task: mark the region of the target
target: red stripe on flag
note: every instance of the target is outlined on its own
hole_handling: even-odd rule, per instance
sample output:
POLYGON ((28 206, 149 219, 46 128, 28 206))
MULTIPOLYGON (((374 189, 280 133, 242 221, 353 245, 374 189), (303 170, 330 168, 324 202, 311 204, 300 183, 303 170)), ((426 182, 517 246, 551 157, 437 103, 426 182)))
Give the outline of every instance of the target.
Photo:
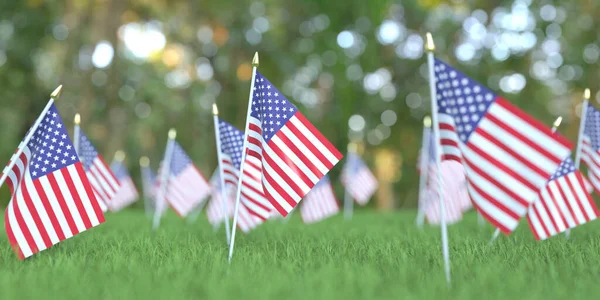
POLYGON ((28 189, 28 185, 26 183, 26 179, 23 177, 21 190, 23 199, 27 208, 30 213, 36 227, 46 247, 49 248, 52 244, 48 234, 44 225, 36 209, 31 196, 28 189))
POLYGON ((18 195, 15 195, 11 201, 13 205, 13 210, 15 217, 16 220, 20 229, 21 229, 23 235, 33 254, 39 252, 39 250, 25 221, 19 207, 18 202, 20 201, 17 201, 18 195))
MULTIPOLYGON (((321 132, 314 127, 312 123, 309 122, 301 112, 296 112, 295 117, 302 123, 303 123, 306 128, 329 150, 329 152, 335 156, 337 160, 341 160, 344 156, 331 144, 327 138, 323 136, 321 132)), ((287 122, 287 124, 291 124, 291 122, 287 122)))
POLYGON ((33 180, 33 184, 42 203, 44 208, 48 215, 59 240, 61 241, 66 239, 64 233, 56 216, 54 209, 51 207, 50 202, 41 184, 38 180, 33 180))
POLYGON ((87 195, 88 200, 89 199, 98 220, 100 224, 106 221, 105 220, 102 210, 99 205, 95 196, 92 189, 91 185, 88 181, 82 166, 81 162, 77 162, 75 165, 75 169, 77 170, 77 176, 79 176, 87 195))
POLYGON ((47 176, 48 181, 60 206, 63 213, 71 231, 72 235, 75 235, 79 233, 79 231, 76 225, 69 209, 66 203, 59 186, 58 185, 55 177, 53 173, 49 173, 47 176))
MULTIPOLYGON (((523 111, 519 109, 504 99, 498 96, 495 101, 499 105, 506 109, 530 125, 536 128, 545 134, 551 139, 555 140, 561 144, 566 148, 572 148, 572 143, 563 136, 552 132, 553 131, 541 122, 530 116, 523 111)), ((558 163, 562 162, 559 159, 558 163)))
POLYGON ((8 239, 14 251, 17 253, 19 260, 23 260, 24 259, 24 255, 22 251, 18 245, 18 243, 13 233, 8 214, 9 214, 9 209, 11 208, 7 208, 5 211, 5 216, 4 223, 8 239))
POLYGON ((67 168, 61 168, 60 171, 65 181, 70 193, 70 195, 73 200, 81 218, 86 229, 88 229, 92 227, 89 217, 86 212, 84 207, 80 196, 76 189, 72 179, 70 173, 67 168))

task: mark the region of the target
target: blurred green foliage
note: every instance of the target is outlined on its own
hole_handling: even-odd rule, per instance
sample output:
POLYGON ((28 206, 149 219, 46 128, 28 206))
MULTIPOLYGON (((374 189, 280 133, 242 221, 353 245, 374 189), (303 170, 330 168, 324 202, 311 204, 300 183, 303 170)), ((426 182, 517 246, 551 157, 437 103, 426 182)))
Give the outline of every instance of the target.
MULTIPOLYGON (((124 149, 128 155, 128 164, 134 176, 138 176, 137 159, 147 154, 156 168, 163 152, 168 128, 177 127, 179 140, 205 174, 209 177, 216 165, 213 129, 210 106, 214 100, 218 103, 222 117, 240 128, 244 126, 249 88, 248 67, 255 50, 261 54, 260 71, 294 102, 339 149, 345 149, 348 139, 348 119, 355 114, 361 114, 366 122, 364 135, 366 146, 365 157, 372 167, 374 150, 381 147, 394 150, 402 161, 395 185, 397 207, 413 207, 416 203, 416 162, 422 126, 421 119, 429 110, 426 62, 417 37, 433 31, 439 57, 453 64, 548 124, 559 114, 564 115, 567 125, 560 129, 574 141, 577 125, 574 110, 581 89, 590 86, 593 92, 598 78, 598 3, 594 1, 448 1, 432 0, 406 1, 376 0, 321 1, 266 0, 262 1, 116 0, 0 1, 0 158, 6 161, 44 105, 49 93, 59 84, 64 84, 64 92, 57 104, 68 126, 75 112, 83 114, 82 128, 109 162, 117 149, 124 149), (140 51, 162 42, 160 36, 127 42, 126 24, 149 24, 164 36, 164 46, 142 58, 132 56, 131 46, 140 51), (390 44, 380 42, 380 25, 388 19, 401 31, 390 44), (114 50, 114 56, 106 66, 92 61, 102 40, 114 50), (503 92, 502 83, 509 84, 511 74, 520 74, 527 82, 515 93, 503 92), (367 76, 376 73, 391 76, 383 89, 369 90, 367 76), (397 114, 395 125, 382 127, 381 114, 388 109, 397 114), (346 30, 352 33, 352 47, 345 49, 340 46, 339 34, 346 30)), ((9 199, 5 187, 1 192, 3 204, 9 199)), ((339 169, 331 171, 336 179, 339 169)))

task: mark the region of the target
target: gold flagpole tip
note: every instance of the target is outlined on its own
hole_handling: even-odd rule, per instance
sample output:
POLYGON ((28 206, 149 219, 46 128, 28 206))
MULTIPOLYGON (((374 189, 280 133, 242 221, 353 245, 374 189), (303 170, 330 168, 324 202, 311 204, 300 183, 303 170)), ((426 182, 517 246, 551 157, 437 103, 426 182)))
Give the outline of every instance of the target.
POLYGON ((118 150, 115 154, 115 160, 120 162, 124 161, 125 157, 126 156, 124 151, 120 150, 118 150))
POLYGON ((252 66, 254 67, 258 67, 259 65, 259 57, 258 52, 255 52, 254 56, 252 60, 252 66))
POLYGON ((431 127, 432 121, 430 116, 425 116, 424 121, 423 119, 424 126, 428 128, 431 127))
POLYGON ((171 130, 170 128, 168 135, 169 139, 175 140, 173 139, 175 139, 177 134, 176 135, 176 130, 172 128, 171 130))
POLYGON ((214 102, 212 106, 213 115, 218 116, 219 112, 218 114, 218 109, 216 104, 214 102))
POLYGON ((435 51, 435 45, 433 39, 433 38, 430 32, 427 32, 426 35, 426 43, 425 47, 426 51, 431 52, 435 51))
POLYGON ((75 113, 74 119, 74 123, 75 125, 79 125, 81 121, 81 118, 79 113, 77 113, 76 115, 75 113))
POLYGON ((140 165, 140 166, 145 167, 149 166, 149 158, 146 156, 142 156, 139 161, 140 165))
POLYGON ((588 88, 586 88, 584 92, 584 99, 589 100, 591 95, 590 89, 588 88))
POLYGON ((562 116, 559 116, 555 121, 553 124, 555 128, 558 128, 562 122, 562 116))
POLYGON ((51 94, 51 98, 55 100, 60 96, 62 89, 62 85, 59 85, 51 94))

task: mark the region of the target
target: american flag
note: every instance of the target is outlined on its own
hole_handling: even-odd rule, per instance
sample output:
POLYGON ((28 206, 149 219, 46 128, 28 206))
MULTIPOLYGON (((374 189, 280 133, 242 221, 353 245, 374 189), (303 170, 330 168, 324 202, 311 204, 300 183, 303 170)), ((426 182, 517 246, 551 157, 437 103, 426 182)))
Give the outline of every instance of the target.
POLYGON ((99 224, 105 221, 102 211, 95 196, 56 107, 52 105, 27 145, 22 144, 23 152, 8 175, 8 183, 11 193, 11 199, 5 212, 5 228, 10 242, 21 260, 99 224))
POLYGON ((584 132, 582 138, 581 160, 587 165, 589 181, 597 192, 600 192, 600 111, 590 104, 588 104, 584 128, 584 132))
MULTIPOLYGON (((202 203, 211 193, 211 189, 210 185, 200 171, 196 167, 189 157, 182 148, 176 141, 171 141, 174 143, 173 148, 173 152, 169 168, 169 175, 164 200, 156 199, 162 203, 166 200, 179 216, 184 217, 188 215, 196 206, 202 203)), ((163 183, 158 180, 158 184, 157 191, 163 183)))
POLYGON ((120 187, 119 182, 113 173, 99 154, 94 147, 83 131, 80 131, 80 144, 78 153, 84 166, 84 169, 89 180, 92 186, 103 212, 107 211, 111 201, 114 197, 120 187))
MULTIPOLYGON (((472 205, 468 192, 464 168, 461 163, 453 160, 442 161, 442 175, 445 206, 448 211, 446 215, 449 216, 449 220, 455 219, 460 220, 462 213, 458 216, 455 212, 455 208, 459 206, 461 213, 470 209, 472 205)), ((426 154, 427 163, 425 164, 428 168, 426 184, 428 190, 424 193, 430 197, 427 201, 436 203, 438 192, 437 175, 435 157, 435 141, 433 135, 429 134, 428 136, 429 150, 426 154)), ((439 213, 439 205, 429 206, 432 211, 428 216, 428 220, 440 220, 440 216, 434 216, 439 213)))
POLYGON ((306 195, 302 205, 300 207, 300 212, 303 222, 307 224, 315 223, 337 214, 339 211, 339 205, 336 199, 334 191, 328 176, 325 176, 318 182, 310 192, 306 195))
MULTIPOLYGON (((466 180, 463 166, 459 163, 455 161, 443 161, 441 164, 441 171, 443 199, 445 206, 445 217, 448 224, 456 223, 462 219, 463 212, 467 210, 470 206, 470 199, 468 193, 466 180)), ((429 178, 424 201, 424 209, 427 219, 430 224, 440 224, 441 218, 439 200, 439 187, 437 175, 438 170, 435 167, 435 162, 433 162, 428 172, 429 178)))
MULTIPOLYGON (((245 159, 241 189, 240 208, 238 208, 238 226, 243 232, 248 232, 268 219, 273 209, 272 205, 267 199, 263 191, 261 180, 262 161, 255 156, 248 154, 245 159)), ((221 167, 223 168, 224 178, 227 193, 236 195, 242 158, 244 133, 226 121, 219 119, 219 132, 221 143, 221 167)))
POLYGON ((542 240, 560 233, 598 218, 598 210, 590 194, 586 191, 583 177, 580 171, 576 170, 573 163, 570 158, 566 158, 561 164, 546 186, 538 192, 538 197, 533 203, 527 214, 528 222, 536 240, 542 240))
POLYGON ((248 156, 253 156, 262 160, 262 175, 263 191, 273 206, 284 218, 313 187, 343 157, 340 153, 263 75, 256 71, 249 122, 248 143, 248 156))
POLYGON ((232 218, 234 211, 234 205, 235 189, 231 189, 225 190, 227 197, 227 207, 228 211, 224 213, 223 205, 223 201, 226 199, 223 199, 221 189, 221 182, 218 168, 213 174, 211 178, 210 183, 212 187, 211 198, 207 206, 206 212, 208 220, 210 224, 215 225, 219 224, 225 221, 225 218, 232 218))
POLYGON ((367 204, 370 199, 376 191, 378 187, 378 181, 358 154, 350 151, 347 155, 347 160, 342 170, 340 179, 345 188, 358 204, 363 205, 367 204))
POLYGON ((132 179, 129 174, 128 170, 123 163, 119 161, 116 161, 111 164, 111 169, 115 175, 121 186, 114 197, 109 204, 109 209, 115 212, 120 210, 133 203, 138 200, 139 196, 138 192, 132 179))
POLYGON ((549 128, 517 108, 488 89, 436 58, 434 68, 437 93, 438 112, 443 159, 462 161, 466 174, 470 195, 476 209, 489 221, 507 235, 514 230, 541 188, 543 187, 565 157, 569 156, 571 145, 564 137, 552 132, 549 128))

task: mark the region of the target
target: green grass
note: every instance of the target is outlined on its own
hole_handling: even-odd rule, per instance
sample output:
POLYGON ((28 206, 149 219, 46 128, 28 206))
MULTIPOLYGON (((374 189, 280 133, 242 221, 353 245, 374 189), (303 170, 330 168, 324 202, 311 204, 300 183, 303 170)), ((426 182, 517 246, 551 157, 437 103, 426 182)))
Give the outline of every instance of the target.
POLYGON ((149 220, 141 212, 129 211, 108 216, 106 223, 24 261, 19 261, 10 248, 2 229, 0 253, 0 299, 43 298, 48 299, 340 299, 595 299, 600 293, 600 240, 598 234, 600 223, 586 225, 573 231, 569 242, 561 236, 542 242, 535 242, 524 223, 511 237, 501 236, 494 245, 487 244, 493 231, 490 225, 480 229, 472 213, 465 221, 449 228, 453 283, 448 289, 444 278, 438 227, 427 227, 419 231, 413 224, 415 214, 410 212, 383 214, 359 211, 352 222, 345 222, 341 216, 310 226, 303 225, 297 216, 287 224, 271 221, 249 235, 238 234, 232 266, 228 266, 224 230, 215 233, 203 218, 191 225, 170 214, 156 233, 151 232, 149 220))

